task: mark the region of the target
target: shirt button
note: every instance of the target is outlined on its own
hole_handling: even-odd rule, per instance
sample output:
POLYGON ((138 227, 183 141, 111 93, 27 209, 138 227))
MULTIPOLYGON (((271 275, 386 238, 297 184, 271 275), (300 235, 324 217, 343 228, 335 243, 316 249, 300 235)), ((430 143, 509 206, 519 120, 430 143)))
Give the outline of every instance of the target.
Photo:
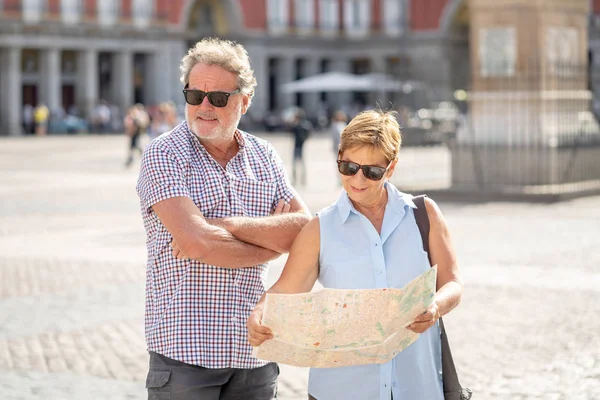
POLYGON ((231 322, 237 322, 238 318, 236 317, 232 317, 231 320, 231 322))
POLYGON ((376 270, 377 274, 381 275, 383 272, 383 270, 382 269, 378 269, 376 270))

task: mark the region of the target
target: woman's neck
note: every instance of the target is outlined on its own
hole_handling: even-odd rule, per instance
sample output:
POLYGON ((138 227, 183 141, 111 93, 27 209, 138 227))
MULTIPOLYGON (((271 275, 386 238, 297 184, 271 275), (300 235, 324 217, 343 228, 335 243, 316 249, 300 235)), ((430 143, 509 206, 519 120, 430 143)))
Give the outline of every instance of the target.
POLYGON ((361 203, 353 201, 352 202, 357 210, 363 214, 376 215, 380 214, 382 210, 384 210, 388 200, 388 195, 384 185, 379 195, 375 196, 371 201, 366 201, 361 203))

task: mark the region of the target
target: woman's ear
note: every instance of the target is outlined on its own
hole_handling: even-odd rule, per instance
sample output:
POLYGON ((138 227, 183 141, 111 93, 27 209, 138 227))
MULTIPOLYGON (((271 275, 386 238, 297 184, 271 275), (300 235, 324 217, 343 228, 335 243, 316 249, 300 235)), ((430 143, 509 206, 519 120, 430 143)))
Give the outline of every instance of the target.
POLYGON ((387 174, 387 178, 391 178, 391 177, 393 174, 398 161, 397 157, 396 159, 395 159, 391 162, 390 167, 389 166, 386 176, 387 174))

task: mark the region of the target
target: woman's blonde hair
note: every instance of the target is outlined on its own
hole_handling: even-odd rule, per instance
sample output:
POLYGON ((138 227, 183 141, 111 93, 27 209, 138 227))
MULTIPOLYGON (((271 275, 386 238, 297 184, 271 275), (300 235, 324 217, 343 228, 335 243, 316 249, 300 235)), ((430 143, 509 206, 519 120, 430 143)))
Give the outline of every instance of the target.
POLYGON ((238 78, 238 87, 242 93, 249 96, 251 102, 257 82, 253 71, 250 65, 250 61, 247 51, 242 45, 232 41, 209 37, 201 40, 194 47, 190 48, 187 54, 183 57, 180 68, 181 73, 180 80, 184 85, 188 85, 190 72, 196 64, 215 65, 219 66, 230 72, 237 74, 238 78))
POLYGON ((363 111, 353 118, 343 130, 341 135, 339 153, 341 154, 349 149, 367 145, 380 150, 383 152, 388 162, 390 162, 396 159, 401 146, 401 133, 399 124, 396 117, 397 112, 378 110, 373 110, 363 111))

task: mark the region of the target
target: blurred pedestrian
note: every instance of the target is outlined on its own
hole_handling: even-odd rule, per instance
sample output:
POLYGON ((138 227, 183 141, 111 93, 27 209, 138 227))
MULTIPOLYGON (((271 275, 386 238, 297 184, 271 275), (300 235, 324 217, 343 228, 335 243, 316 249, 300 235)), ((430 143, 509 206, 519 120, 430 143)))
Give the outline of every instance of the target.
POLYGON ((45 136, 47 133, 50 114, 48 107, 42 103, 35 108, 34 112, 35 132, 37 136, 45 136))
POLYGON ((291 130, 294 136, 293 164, 292 167, 292 184, 294 185, 298 184, 298 169, 301 169, 301 177, 300 182, 304 187, 306 184, 306 166, 304 158, 304 145, 313 130, 312 124, 305 116, 304 110, 298 108, 292 123, 291 130))
POLYGON ((128 154, 125 165, 126 167, 130 167, 133 162, 135 153, 143 154, 143 150, 140 144, 140 137, 146 132, 149 125, 149 117, 142 104, 137 104, 130 108, 124 119, 124 125, 126 134, 130 138, 128 154))
POLYGON ((255 399, 268 400, 276 398, 278 366, 252 357, 252 348, 248 342, 244 323, 264 290, 267 262, 288 251, 296 236, 309 219, 308 210, 289 183, 281 160, 270 143, 237 129, 241 116, 246 113, 253 97, 256 81, 246 50, 238 43, 207 37, 196 44, 182 60, 181 75, 186 103, 186 119, 172 130, 152 140, 144 152, 137 188, 147 234, 148 252, 146 306, 146 337, 150 360, 147 386, 149 399, 168 398, 170 394, 179 400, 255 399))
POLYGON ((25 133, 28 134, 33 134, 35 129, 34 114, 34 109, 32 105, 28 103, 23 106, 23 128, 25 133))
POLYGON ((343 130, 347 124, 347 119, 346 115, 343 111, 339 110, 334 113, 332 118, 330 126, 331 126, 332 148, 335 156, 337 156, 339 150, 340 140, 341 135, 343 130))
POLYGON ((164 102, 159 105, 151 124, 148 130, 148 135, 150 140, 152 140, 160 135, 173 129, 176 125, 176 110, 174 104, 170 102, 164 102))

